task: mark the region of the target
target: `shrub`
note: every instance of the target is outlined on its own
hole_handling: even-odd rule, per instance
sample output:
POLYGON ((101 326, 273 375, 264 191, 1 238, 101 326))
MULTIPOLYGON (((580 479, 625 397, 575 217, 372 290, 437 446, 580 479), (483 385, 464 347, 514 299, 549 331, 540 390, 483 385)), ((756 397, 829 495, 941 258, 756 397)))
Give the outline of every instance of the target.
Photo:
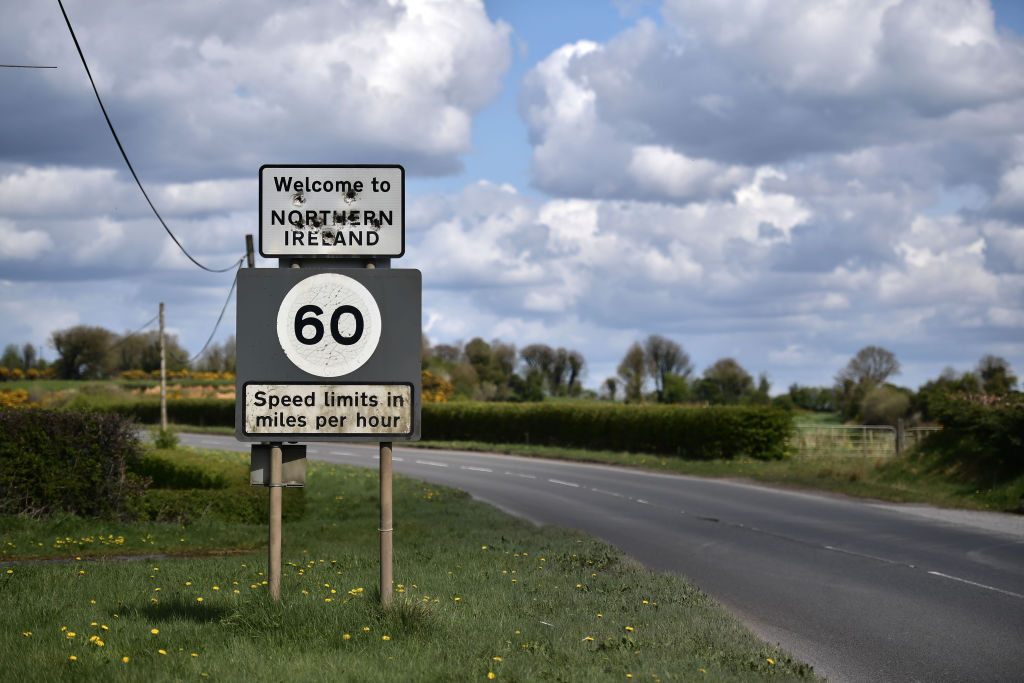
POLYGON ((943 426, 943 430, 928 437, 922 445, 926 450, 940 454, 947 463, 956 465, 966 476, 977 478, 1009 479, 1024 473, 1024 396, 1018 393, 1000 397, 959 394, 933 399, 930 407, 937 421, 943 426))
POLYGON ((159 449, 169 449, 177 447, 179 440, 174 431, 170 428, 166 429, 157 428, 152 431, 152 438, 155 447, 159 449))
POLYGON ((691 459, 732 458, 743 455, 765 459, 781 457, 784 452, 784 443, 792 428, 792 418, 784 411, 768 407, 726 406, 663 406, 559 403, 559 404, 456 403, 423 405, 423 438, 433 440, 473 440, 494 443, 528 443, 558 446, 664 454, 691 459))
POLYGON ((45 516, 61 511, 89 517, 123 517, 129 503, 143 493, 144 480, 128 471, 142 459, 135 425, 123 416, 23 408, 12 410, 0 410, 0 513, 45 516))

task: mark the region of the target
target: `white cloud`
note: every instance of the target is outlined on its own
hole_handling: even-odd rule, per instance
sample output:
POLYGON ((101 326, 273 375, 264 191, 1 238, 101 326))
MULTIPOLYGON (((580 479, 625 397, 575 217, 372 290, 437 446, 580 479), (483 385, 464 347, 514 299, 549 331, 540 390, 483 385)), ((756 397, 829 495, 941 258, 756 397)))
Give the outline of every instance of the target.
MULTIPOLYGON (((338 158, 401 161, 416 169, 433 172, 458 168, 457 156, 470 150, 471 116, 494 99, 510 59, 509 26, 489 20, 481 0, 319 0, 300 4, 237 1, 186 5, 149 2, 68 3, 68 11, 107 108, 132 159, 148 179, 159 173, 176 175, 201 169, 208 176, 254 174, 259 164, 301 160, 337 162, 338 158)), ((63 68, 35 79, 23 97, 0 104, 0 116, 24 138, 6 150, 6 157, 23 161, 112 157, 111 139, 96 126, 103 124, 59 12, 30 3, 8 9, 0 36, 3 43, 36 63, 59 64, 63 68), (31 101, 32 116, 17 111, 31 101)))
POLYGON ((0 259, 25 260, 35 259, 54 250, 54 244, 50 236, 44 232, 36 230, 19 231, 14 223, 5 219, 0 219, 0 259))

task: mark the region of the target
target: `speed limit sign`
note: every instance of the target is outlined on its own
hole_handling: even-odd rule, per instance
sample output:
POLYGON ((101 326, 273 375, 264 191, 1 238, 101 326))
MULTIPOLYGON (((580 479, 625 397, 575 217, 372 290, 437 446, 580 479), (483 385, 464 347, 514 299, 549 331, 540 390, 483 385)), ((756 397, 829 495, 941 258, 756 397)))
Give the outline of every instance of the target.
POLYGON ((328 269, 314 268, 244 269, 239 272, 237 309, 236 436, 239 440, 258 441, 286 440, 379 441, 418 440, 420 432, 421 273, 414 269, 365 269, 352 267, 328 269))
POLYGON ((373 354, 377 347, 381 333, 381 316, 379 307, 367 288, 349 276, 334 272, 311 275, 300 281, 285 296, 279 308, 277 320, 278 339, 286 356, 299 368, 311 374, 323 377, 332 377, 346 375, 363 365, 373 354))

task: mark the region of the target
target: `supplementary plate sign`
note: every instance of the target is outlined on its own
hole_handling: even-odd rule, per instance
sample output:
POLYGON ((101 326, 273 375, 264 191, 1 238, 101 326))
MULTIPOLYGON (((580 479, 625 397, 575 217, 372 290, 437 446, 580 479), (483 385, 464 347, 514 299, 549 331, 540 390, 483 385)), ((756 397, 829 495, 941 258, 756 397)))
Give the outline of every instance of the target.
POLYGON ((259 251, 265 257, 401 257, 404 253, 404 168, 399 165, 317 165, 309 166, 287 165, 263 165, 259 171, 260 199, 260 228, 259 251))

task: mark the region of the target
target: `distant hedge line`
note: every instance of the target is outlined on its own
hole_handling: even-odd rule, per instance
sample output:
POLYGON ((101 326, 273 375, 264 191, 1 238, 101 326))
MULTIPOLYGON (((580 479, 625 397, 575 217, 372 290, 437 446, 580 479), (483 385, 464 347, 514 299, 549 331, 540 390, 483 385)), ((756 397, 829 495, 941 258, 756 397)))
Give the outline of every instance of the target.
MULTIPOLYGON (((553 403, 499 403, 456 402, 424 404, 422 410, 422 439, 443 441, 464 440, 498 443, 522 443, 671 455, 689 459, 733 458, 744 455, 765 459, 783 457, 785 440, 792 430, 792 419, 788 412, 771 407, 737 406, 679 406, 553 403)), ((177 399, 168 402, 168 419, 177 424, 234 426, 234 401, 222 399, 177 399)), ((132 416, 141 422, 152 423, 159 421, 159 400, 148 400, 111 403, 96 408, 132 416)))
POLYGON ((426 440, 468 440, 495 443, 521 443, 660 454, 690 459, 729 459, 744 455, 764 459, 781 458, 784 453, 784 444, 792 429, 792 419, 788 412, 768 407, 724 406, 677 406, 551 403, 462 403, 424 404, 422 437, 426 440))

